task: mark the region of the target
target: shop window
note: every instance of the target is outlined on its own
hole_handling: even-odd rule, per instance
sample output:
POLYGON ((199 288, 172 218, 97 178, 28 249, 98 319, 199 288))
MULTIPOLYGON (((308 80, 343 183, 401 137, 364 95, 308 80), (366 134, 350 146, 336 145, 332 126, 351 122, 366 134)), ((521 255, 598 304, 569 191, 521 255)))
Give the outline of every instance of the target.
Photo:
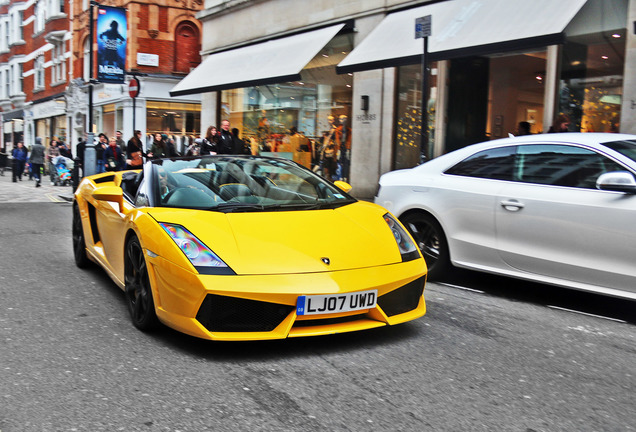
POLYGON ((301 72, 302 80, 221 91, 221 114, 219 120, 230 119, 231 127, 239 129, 239 134, 253 154, 274 155, 292 159, 332 180, 348 180, 351 148, 351 126, 352 74, 336 75, 335 67, 352 49, 351 34, 341 34, 332 39, 310 62, 301 72))
POLYGON ((171 102, 148 101, 146 105, 146 128, 149 141, 153 134, 158 132, 170 135, 177 145, 179 152, 181 149, 181 145, 192 140, 200 135, 201 127, 200 116, 201 104, 181 103, 171 102))
POLYGON ((195 25, 189 22, 182 22, 177 28, 175 42, 175 72, 182 73, 188 73, 198 65, 201 61, 200 52, 201 47, 198 28, 195 25))
POLYGON ((626 29, 615 30, 569 38, 562 51, 559 102, 559 113, 569 116, 569 131, 594 132, 618 132, 620 128, 626 29))
POLYGON ((437 89, 436 73, 437 64, 430 65, 431 74, 428 79, 429 89, 429 97, 427 101, 428 127, 428 145, 423 150, 421 137, 422 131, 422 83, 421 64, 398 67, 398 78, 397 103, 394 146, 394 169, 401 169, 413 167, 432 157, 433 141, 435 118, 435 109, 437 89))
POLYGON ((489 62, 488 105, 488 118, 486 126, 486 136, 492 139, 496 139, 506 137, 510 134, 516 135, 520 133, 519 122, 527 122, 530 127, 530 133, 543 133, 543 122, 544 100, 545 87, 544 82, 547 54, 546 50, 540 50, 521 54, 501 55, 490 58, 489 62))

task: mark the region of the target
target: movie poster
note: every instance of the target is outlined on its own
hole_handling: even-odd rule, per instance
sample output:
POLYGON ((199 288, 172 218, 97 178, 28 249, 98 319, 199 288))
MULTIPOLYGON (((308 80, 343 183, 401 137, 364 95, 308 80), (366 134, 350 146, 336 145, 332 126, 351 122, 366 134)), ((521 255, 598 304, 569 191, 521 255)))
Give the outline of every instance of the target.
POLYGON ((124 74, 126 61, 126 50, 127 30, 126 9, 113 7, 99 6, 98 10, 97 25, 98 69, 98 81, 112 83, 124 83, 124 74))

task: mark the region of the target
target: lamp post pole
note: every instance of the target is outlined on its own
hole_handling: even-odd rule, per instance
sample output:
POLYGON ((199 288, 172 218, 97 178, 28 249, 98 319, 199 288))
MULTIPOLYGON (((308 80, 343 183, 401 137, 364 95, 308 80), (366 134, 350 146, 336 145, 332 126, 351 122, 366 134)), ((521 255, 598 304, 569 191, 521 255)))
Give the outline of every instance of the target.
POLYGON ((427 63, 428 45, 428 37, 431 36, 432 30, 432 15, 428 15, 416 19, 415 26, 415 38, 423 38, 423 50, 421 64, 422 68, 421 93, 421 107, 422 111, 421 118, 422 125, 421 132, 421 140, 420 159, 428 158, 429 153, 428 148, 428 92, 428 67, 427 63))
POLYGON ((94 146, 93 115, 93 91, 94 51, 94 6, 98 5, 97 1, 90 0, 89 19, 89 72, 88 95, 88 121, 87 140, 85 148, 84 165, 83 176, 95 174, 97 170, 96 152, 94 146))

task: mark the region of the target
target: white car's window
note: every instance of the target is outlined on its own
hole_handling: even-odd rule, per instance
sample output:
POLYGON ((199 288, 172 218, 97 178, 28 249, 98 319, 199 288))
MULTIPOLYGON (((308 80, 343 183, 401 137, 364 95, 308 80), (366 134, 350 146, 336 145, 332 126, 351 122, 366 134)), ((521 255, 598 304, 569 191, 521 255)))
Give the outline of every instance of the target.
POLYGON ((486 150, 477 153, 465 159, 449 169, 445 173, 447 174, 472 177, 501 180, 512 180, 515 160, 516 146, 510 146, 486 150))
POLYGON ((605 172, 625 170, 619 164, 594 151, 574 146, 544 144, 546 145, 527 145, 518 147, 514 171, 514 180, 522 182, 571 187, 596 189, 596 179, 605 172))
POLYGON ((446 174, 481 178, 570 187, 595 189, 598 176, 606 172, 626 170, 625 168, 605 156, 590 150, 574 146, 549 144, 534 144, 532 145, 510 146, 481 151, 469 157, 447 170, 446 174))

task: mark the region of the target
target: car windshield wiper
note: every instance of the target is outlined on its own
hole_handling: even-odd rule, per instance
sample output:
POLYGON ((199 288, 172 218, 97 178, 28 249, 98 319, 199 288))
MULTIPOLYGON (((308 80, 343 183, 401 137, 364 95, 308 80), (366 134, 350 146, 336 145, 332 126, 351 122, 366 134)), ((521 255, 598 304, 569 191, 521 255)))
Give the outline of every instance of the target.
POLYGON ((348 201, 312 202, 314 203, 297 203, 275 204, 268 205, 264 206, 264 211, 273 210, 292 210, 296 209, 301 210, 333 209, 334 209, 351 203, 355 201, 346 200, 348 201))
POLYGON ((222 203, 210 208, 209 210, 227 213, 238 212, 263 211, 266 207, 260 204, 248 203, 222 203))

